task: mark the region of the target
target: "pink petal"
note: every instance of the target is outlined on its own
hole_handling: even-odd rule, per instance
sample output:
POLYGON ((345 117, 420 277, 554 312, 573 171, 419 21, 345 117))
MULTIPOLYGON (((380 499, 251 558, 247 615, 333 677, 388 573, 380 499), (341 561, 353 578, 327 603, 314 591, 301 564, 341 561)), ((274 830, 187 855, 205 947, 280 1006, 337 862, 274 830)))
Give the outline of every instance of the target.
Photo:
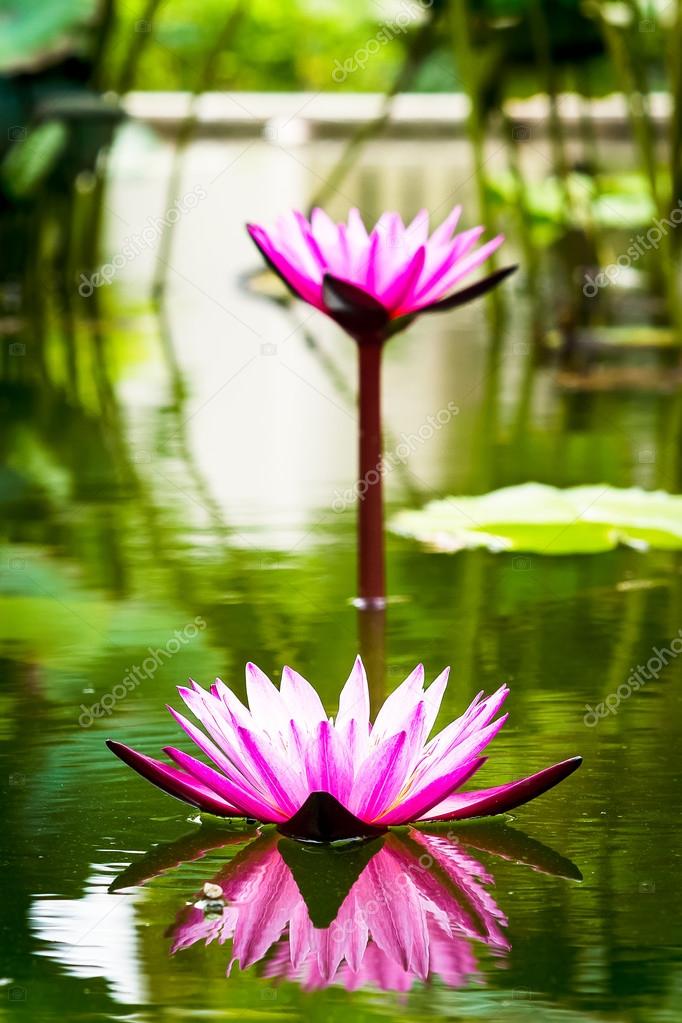
POLYGON ((163 749, 175 762, 207 788, 218 795, 224 800, 228 800, 240 809, 243 816, 251 816, 262 821, 274 823, 284 821, 287 815, 257 794, 239 786, 225 776, 180 750, 170 746, 163 749))
POLYGON ((421 279, 418 286, 414 292, 414 306, 433 299, 434 295, 441 296, 443 287, 438 284, 452 269, 472 248, 486 229, 482 226, 478 226, 459 234, 448 246, 435 247, 432 240, 428 243, 427 254, 427 262, 421 279))
POLYGON ((246 688, 250 711, 255 722, 259 722, 261 726, 269 735, 278 732, 283 736, 288 736, 290 732, 289 722, 290 718, 289 712, 279 691, 265 673, 260 670, 257 666, 250 662, 246 666, 246 688))
POLYGON ((349 210, 347 221, 348 238, 354 247, 359 248, 368 243, 368 234, 358 208, 354 207, 349 210))
POLYGON ((356 775, 362 764, 369 754, 369 734, 368 727, 364 723, 360 723, 355 719, 351 719, 349 726, 342 734, 342 738, 347 747, 354 773, 356 775))
POLYGON ((369 724, 370 704, 368 683, 364 666, 360 657, 358 655, 351 672, 341 692, 339 700, 339 707, 335 722, 335 726, 341 735, 345 734, 352 720, 355 719, 360 727, 364 727, 366 732, 369 733, 369 724))
POLYGON ((379 274, 380 270, 379 255, 380 236, 375 228, 370 235, 369 244, 366 253, 364 263, 357 267, 353 283, 359 285, 374 298, 380 301, 379 290, 379 274))
POLYGON ((361 819, 369 821, 385 807, 399 790, 402 779, 396 780, 396 774, 400 771, 407 735, 404 731, 390 737, 372 751, 363 763, 355 779, 349 810, 361 819), (386 794, 392 792, 393 796, 386 798, 386 794))
MULTIPOLYGON (((230 697, 230 704, 237 710, 237 714, 227 708, 226 704, 220 699, 212 698, 198 687, 194 691, 178 686, 178 691, 186 704, 206 729, 218 747, 223 750, 244 777, 253 785, 259 785, 259 779, 248 759, 244 755, 236 729, 240 722, 251 723, 251 716, 232 693, 221 683, 230 697)), ((181 727, 185 728, 180 720, 181 727)))
POLYGON ((411 297, 422 272, 426 256, 426 250, 424 246, 420 246, 407 264, 403 272, 395 275, 389 288, 385 290, 381 296, 382 303, 395 315, 399 315, 404 309, 409 309, 411 297))
POLYGON ((451 212, 439 226, 434 230, 429 239, 429 246, 435 245, 438 246, 447 244, 451 239, 451 237, 459 221, 462 211, 462 205, 454 206, 451 212))
POLYGON ((525 803, 542 794, 572 774, 582 764, 582 757, 574 757, 554 765, 535 774, 505 785, 451 796, 435 807, 420 819, 424 820, 452 820, 503 813, 525 803))
POLYGON ((423 744, 425 713, 424 703, 420 701, 406 718, 404 730, 399 733, 404 740, 394 745, 390 739, 370 755, 360 769, 353 788, 352 798, 356 800, 357 815, 367 822, 372 821, 391 806, 403 787, 423 744), (375 756, 378 751, 383 751, 384 755, 379 757, 375 756))
POLYGON ((419 295, 417 308, 422 308, 444 296, 453 289, 456 283, 486 260, 504 241, 504 235, 499 235, 463 258, 457 260, 448 273, 435 285, 431 284, 427 293, 419 295))
POLYGON ((347 249, 341 244, 339 228, 329 217, 324 210, 316 206, 311 213, 311 230, 326 264, 326 268, 333 274, 342 278, 346 277, 350 271, 347 249))
POLYGON ((308 794, 307 787, 299 771, 274 749, 272 744, 255 732, 239 726, 237 730, 244 750, 260 779, 263 792, 286 817, 294 815, 308 794))
POLYGON ((245 816, 244 812, 223 798, 190 775, 136 751, 131 748, 113 740, 107 740, 107 746, 120 759, 144 778, 167 793, 206 812, 228 817, 245 816))
POLYGON ((431 809, 439 804, 473 776, 488 759, 482 757, 470 761, 444 774, 439 775, 410 793, 374 822, 386 826, 405 824, 420 819, 431 809))
POLYGON ((377 271, 376 285, 378 294, 384 295, 391 286, 393 281, 406 270, 419 246, 406 237, 404 227, 398 213, 384 213, 379 219, 373 233, 378 234, 377 271))
POLYGON ((211 689, 212 694, 219 703, 221 714, 216 709, 213 703, 209 705, 209 709, 219 721, 225 719, 224 711, 228 712, 229 720, 235 719, 241 725, 252 728, 254 723, 251 713, 235 694, 220 678, 216 678, 215 682, 211 689))
POLYGON ((425 736, 428 737, 436 721, 449 678, 450 668, 444 669, 425 691, 424 700, 426 711, 425 736))
POLYGON ((167 709, 179 725, 198 747, 203 752, 214 762, 219 769, 238 784, 248 785, 248 780, 238 769, 222 749, 220 749, 184 716, 168 705, 167 709))
POLYGON ((405 229, 405 234, 410 241, 416 245, 422 245, 426 243, 428 238, 429 220, 429 213, 426 208, 422 208, 417 214, 409 225, 405 229))
POLYGON ((233 718, 246 725, 253 723, 251 715, 232 692, 223 683, 219 683, 228 695, 228 699, 223 699, 221 690, 217 688, 218 680, 215 691, 217 695, 207 693, 194 682, 192 690, 182 686, 177 686, 177 690, 186 705, 219 745, 221 745, 221 737, 224 732, 228 738, 233 731, 233 718))
POLYGON ((323 309, 320 281, 304 272, 300 266, 296 254, 285 254, 279 241, 275 242, 270 237, 259 225, 247 225, 247 229, 253 241, 261 251, 266 260, 271 263, 297 294, 303 299, 318 308, 323 309))
POLYGON ((455 743, 443 753, 426 756, 416 768, 411 783, 413 789, 420 788, 434 780, 441 775, 446 774, 465 764, 480 754, 485 747, 491 742, 506 722, 508 715, 504 715, 496 721, 483 728, 476 730, 464 740, 455 743))
POLYGON ((347 225, 340 225, 340 233, 347 241, 350 265, 349 269, 351 275, 348 279, 354 282, 365 279, 365 273, 367 262, 367 253, 369 246, 369 241, 366 229, 357 207, 349 210, 347 225))
POLYGON ((318 724, 317 733, 310 739, 305 752, 304 760, 309 792, 328 792, 346 806, 351 792, 353 780, 353 770, 348 750, 341 738, 328 721, 324 720, 318 724))
POLYGON ((419 664, 385 701, 378 714, 372 729, 371 736, 373 745, 381 741, 389 735, 399 731, 402 723, 422 697, 424 674, 423 665, 419 664))
POLYGON ((312 732, 321 721, 328 719, 319 696, 313 686, 299 674, 289 667, 284 667, 282 674, 280 692, 289 713, 294 720, 301 726, 312 732))
POLYGON ((483 727, 489 723, 503 704, 509 693, 507 686, 503 684, 498 690, 484 701, 480 699, 483 694, 479 693, 467 709, 464 714, 441 730, 427 745, 425 749, 426 754, 439 756, 444 754, 457 743, 463 741, 473 730, 483 727))
POLYGON ((307 231, 309 224, 299 211, 289 211, 284 215, 278 217, 276 223, 276 236, 273 232, 272 240, 280 251, 307 277, 313 281, 321 281, 322 269, 319 258, 319 250, 316 245, 311 247, 307 231))

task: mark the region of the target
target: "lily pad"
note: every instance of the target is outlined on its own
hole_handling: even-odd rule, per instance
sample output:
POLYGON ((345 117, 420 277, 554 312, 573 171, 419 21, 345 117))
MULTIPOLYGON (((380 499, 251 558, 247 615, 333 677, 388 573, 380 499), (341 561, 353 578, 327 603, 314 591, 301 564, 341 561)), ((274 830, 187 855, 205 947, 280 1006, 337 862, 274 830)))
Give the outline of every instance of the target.
POLYGON ((31 3, 24 0, 0 0, 0 70, 4 73, 33 69, 69 49, 87 24, 91 22, 98 9, 97 0, 42 0, 38 3, 31 3))
POLYGON ((581 486, 563 489, 536 483, 528 483, 497 490, 481 496, 450 497, 431 502, 420 511, 403 511, 393 518, 389 527, 396 533, 418 540, 437 550, 454 552, 459 550, 481 548, 493 551, 520 551, 538 554, 596 553, 613 549, 621 544, 642 550, 653 548, 670 550, 682 549, 682 497, 660 491, 650 492, 637 488, 620 489, 605 485, 581 486))

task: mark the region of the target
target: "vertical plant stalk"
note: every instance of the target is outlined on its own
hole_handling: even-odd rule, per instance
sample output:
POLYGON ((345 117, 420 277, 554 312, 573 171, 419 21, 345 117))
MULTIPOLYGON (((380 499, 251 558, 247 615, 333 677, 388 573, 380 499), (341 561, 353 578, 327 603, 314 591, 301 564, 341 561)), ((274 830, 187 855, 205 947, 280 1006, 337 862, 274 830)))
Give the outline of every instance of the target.
POLYGON ((552 154, 553 169, 563 191, 565 207, 564 212, 567 216, 571 210, 572 202, 568 184, 569 166, 564 142, 563 127, 559 109, 558 90, 555 69, 552 56, 551 37, 549 26, 541 0, 531 0, 529 7, 530 29, 540 75, 546 90, 549 107, 549 131, 552 154))
POLYGON ((138 67, 143 54, 152 36, 151 30, 158 10, 164 0, 148 0, 138 24, 146 26, 144 30, 136 30, 131 38, 129 47, 124 57, 117 84, 117 92, 121 95, 125 95, 134 85, 138 67))
POLYGON ((381 609, 385 604, 385 570, 383 504, 381 409, 381 366, 383 343, 380 339, 359 341, 359 481, 364 484, 359 495, 358 520, 358 607, 381 609))
MULTIPOLYGON (((486 182, 485 166, 486 162, 485 148, 487 120, 483 96, 484 88, 484 63, 475 51, 472 39, 471 18, 471 6, 469 0, 448 0, 447 20, 454 62, 469 101, 467 124, 469 141, 471 145, 480 218, 491 230, 495 231, 495 219, 486 182)), ((486 312, 493 344, 501 344, 502 335, 499 328, 503 313, 502 299, 499 292, 492 291, 486 303, 486 312)), ((497 253, 492 253, 490 264, 493 270, 498 266, 497 253)))
POLYGON ((101 91, 106 88, 108 69, 106 65, 107 49, 113 34, 116 17, 115 0, 103 0, 99 21, 96 33, 92 58, 93 70, 91 80, 94 88, 101 91))
MULTIPOLYGON (((236 29, 245 11, 243 0, 238 0, 210 47, 200 68, 195 86, 192 91, 187 116, 178 130, 166 194, 166 209, 169 209, 179 192, 182 180, 184 157, 194 136, 198 123, 198 106, 201 96, 210 89, 214 82, 218 67, 219 58, 232 40, 236 29)), ((158 306, 161 302, 165 291, 167 271, 172 250, 173 224, 167 224, 161 234, 152 289, 153 300, 158 306)))
MULTIPOLYGON (((682 31, 682 0, 677 0, 674 26, 670 34, 669 57, 670 92, 672 108, 670 116, 670 168, 671 186, 670 209, 674 208, 682 197, 682 59, 679 42, 682 31)), ((672 247, 677 257, 682 246, 682 240, 678 232, 672 232, 672 247)))
MULTIPOLYGON (((601 10, 599 22, 607 45, 612 57, 619 86, 626 99, 628 115, 633 136, 648 185, 652 204, 659 217, 665 218, 666 211, 658 185, 656 157, 656 134, 649 107, 649 90, 642 64, 633 53, 637 43, 634 32, 630 33, 629 40, 615 27, 609 23, 601 10)), ((673 239, 669 233, 663 232, 660 244, 662 258, 658 262, 669 317, 680 339, 682 339, 682 304, 679 296, 673 239)), ((632 5, 633 15, 636 9, 632 5)), ((674 116, 680 111, 675 110, 674 116)))
MULTIPOLYGON (((468 0, 449 0, 449 25, 455 60, 469 99, 468 132, 473 154, 474 169, 479 205, 479 211, 482 221, 491 227, 493 222, 485 179, 485 122, 480 85, 480 75, 471 39, 470 12, 468 0)), ((491 260, 491 266, 495 268, 495 256, 491 260)))
POLYGON ((378 712, 387 696, 386 663, 386 612, 384 608, 374 608, 370 609, 359 609, 357 613, 358 640, 360 653, 367 673, 372 717, 378 712))

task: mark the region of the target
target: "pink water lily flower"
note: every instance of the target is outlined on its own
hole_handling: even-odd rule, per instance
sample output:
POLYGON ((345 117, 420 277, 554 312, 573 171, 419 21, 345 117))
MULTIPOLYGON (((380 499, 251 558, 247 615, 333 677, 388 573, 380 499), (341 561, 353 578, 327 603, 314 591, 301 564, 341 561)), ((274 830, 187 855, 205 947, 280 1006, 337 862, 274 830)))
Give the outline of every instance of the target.
POLYGON ((346 223, 335 224, 322 209, 314 208, 309 222, 299 211, 291 211, 279 217, 273 229, 250 223, 246 228, 269 266, 295 295, 329 315, 358 340, 380 340, 407 326, 416 314, 453 308, 486 293, 516 268, 507 267, 466 288, 457 290, 459 285, 501 245, 505 237, 500 234, 479 247, 475 247, 485 229, 481 225, 456 234, 462 207, 458 205, 429 236, 429 212, 423 208, 406 228, 398 212, 384 212, 369 233, 357 208, 351 209, 346 223))
POLYGON ((248 817, 277 825, 281 832, 301 839, 327 841, 380 834, 391 826, 411 822, 460 819, 503 813, 539 795, 572 773, 582 761, 577 756, 520 780, 492 788, 463 792, 458 791, 486 761, 481 754, 503 725, 507 715, 494 719, 509 693, 505 684, 486 699, 480 692, 463 715, 429 739, 446 689, 449 668, 425 689, 423 668, 420 664, 387 699, 371 724, 368 682, 359 656, 340 696, 337 716, 329 718, 314 687, 290 667, 284 667, 279 690, 254 663, 246 666, 248 709, 220 679, 206 692, 196 683, 179 689, 180 696, 204 728, 205 732, 171 707, 170 713, 213 766, 169 745, 164 750, 174 764, 166 764, 109 739, 108 747, 122 760, 162 790, 204 811, 224 817, 248 817))

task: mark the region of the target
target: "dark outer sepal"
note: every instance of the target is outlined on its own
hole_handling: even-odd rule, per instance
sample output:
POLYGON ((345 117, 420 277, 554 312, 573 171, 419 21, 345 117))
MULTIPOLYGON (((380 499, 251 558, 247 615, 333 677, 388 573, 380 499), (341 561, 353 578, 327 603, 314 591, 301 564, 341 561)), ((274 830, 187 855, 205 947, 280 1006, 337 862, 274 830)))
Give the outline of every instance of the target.
POLYGON ((390 314, 384 306, 365 291, 350 283, 337 278, 330 274, 325 274, 323 280, 323 299, 326 311, 332 318, 358 341, 381 341, 390 320, 390 314))
POLYGON ((326 792, 315 792, 310 794, 294 816, 287 821, 278 825, 278 830, 287 836, 309 841, 330 842, 350 839, 375 837, 384 833, 386 829, 365 823, 351 813, 333 796, 326 792))

